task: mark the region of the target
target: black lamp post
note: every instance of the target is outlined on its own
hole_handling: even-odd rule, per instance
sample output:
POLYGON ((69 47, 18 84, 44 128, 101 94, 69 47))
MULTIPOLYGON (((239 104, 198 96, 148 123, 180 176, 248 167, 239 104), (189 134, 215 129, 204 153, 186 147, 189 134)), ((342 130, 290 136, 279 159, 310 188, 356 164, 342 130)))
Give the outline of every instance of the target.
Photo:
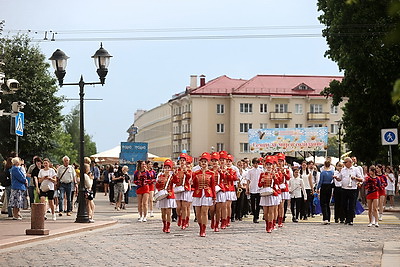
POLYGON ((341 132, 343 125, 343 121, 342 120, 336 121, 338 125, 338 158, 340 162, 341 156, 341 146, 342 148, 341 142, 341 138, 342 132, 341 132))
POLYGON ((78 199, 79 204, 77 217, 75 222, 80 223, 86 223, 90 222, 86 205, 85 196, 85 190, 84 186, 85 182, 84 173, 85 173, 84 162, 84 85, 92 85, 99 84, 104 85, 106 76, 108 72, 107 68, 109 64, 111 56, 102 46, 102 43, 101 46, 91 58, 94 58, 95 64, 97 68, 97 72, 99 76, 100 82, 84 82, 82 74, 78 83, 63 83, 63 79, 66 73, 65 67, 66 68, 68 56, 64 52, 59 49, 57 49, 49 59, 52 61, 52 64, 55 70, 55 73, 58 79, 60 87, 64 85, 70 85, 79 86, 80 90, 79 97, 80 95, 80 150, 79 148, 80 179, 78 199))

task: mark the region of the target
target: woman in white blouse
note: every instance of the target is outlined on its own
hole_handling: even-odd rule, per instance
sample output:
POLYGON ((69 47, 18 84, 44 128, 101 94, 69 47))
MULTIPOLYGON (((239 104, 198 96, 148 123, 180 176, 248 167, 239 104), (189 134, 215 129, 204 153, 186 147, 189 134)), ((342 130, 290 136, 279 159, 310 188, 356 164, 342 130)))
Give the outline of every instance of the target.
POLYGON ((54 204, 54 196, 55 186, 54 186, 57 180, 56 175, 56 171, 52 168, 50 168, 50 160, 46 158, 43 160, 43 164, 44 168, 39 171, 38 177, 40 192, 40 199, 41 203, 45 203, 47 196, 49 206, 51 210, 52 216, 52 218, 55 222, 56 218, 54 204))
POLYGON ((307 166, 307 162, 303 160, 300 171, 300 176, 303 181, 306 192, 307 197, 305 202, 302 203, 301 212, 301 219, 307 220, 307 217, 311 216, 311 210, 310 208, 311 202, 313 198, 313 187, 312 176, 312 172, 310 172, 307 166))
POLYGON ((302 205, 307 199, 307 195, 305 189, 303 180, 300 175, 299 170, 300 169, 297 168, 293 169, 293 178, 289 180, 289 191, 291 198, 291 203, 292 221, 297 223, 299 218, 300 210, 300 209, 302 205))

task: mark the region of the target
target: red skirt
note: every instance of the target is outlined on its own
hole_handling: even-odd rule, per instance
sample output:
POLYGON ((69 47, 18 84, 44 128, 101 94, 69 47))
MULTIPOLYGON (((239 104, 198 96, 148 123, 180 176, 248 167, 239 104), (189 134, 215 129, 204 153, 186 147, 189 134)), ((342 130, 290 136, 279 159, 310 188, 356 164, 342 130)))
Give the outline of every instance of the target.
POLYGON ((386 189, 382 189, 378 190, 379 194, 379 196, 386 196, 386 189))
POLYGON ((379 193, 380 192, 377 191, 367 194, 366 199, 379 199, 379 193))
POLYGON ((148 185, 149 189, 149 191, 155 191, 155 186, 153 182, 152 184, 148 185))
POLYGON ((149 193, 149 186, 147 185, 143 186, 142 186, 138 188, 137 187, 136 193, 138 194, 142 194, 149 193))

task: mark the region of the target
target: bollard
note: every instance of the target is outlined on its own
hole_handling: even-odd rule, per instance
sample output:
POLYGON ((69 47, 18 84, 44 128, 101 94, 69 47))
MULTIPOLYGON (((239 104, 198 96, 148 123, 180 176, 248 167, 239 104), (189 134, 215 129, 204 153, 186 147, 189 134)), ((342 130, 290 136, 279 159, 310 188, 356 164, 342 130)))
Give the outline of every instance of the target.
POLYGON ((45 210, 46 204, 44 203, 33 203, 31 209, 31 229, 26 229, 26 235, 49 235, 49 231, 48 229, 44 229, 44 223, 45 219, 44 218, 45 214, 45 210))

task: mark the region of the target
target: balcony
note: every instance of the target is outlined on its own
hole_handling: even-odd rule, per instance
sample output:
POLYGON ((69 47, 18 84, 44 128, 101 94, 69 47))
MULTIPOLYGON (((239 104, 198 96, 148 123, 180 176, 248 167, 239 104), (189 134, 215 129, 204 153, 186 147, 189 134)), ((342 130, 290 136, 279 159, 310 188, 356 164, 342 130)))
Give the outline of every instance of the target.
POLYGON ((290 112, 281 113, 275 112, 270 112, 270 120, 291 120, 292 118, 292 113, 290 112))
POLYGON ((182 139, 190 139, 191 137, 191 133, 189 132, 184 133, 182 135, 182 139))
POLYGON ((327 112, 318 113, 314 113, 308 112, 307 115, 307 120, 310 121, 324 121, 329 120, 329 113, 327 112))
POLYGON ((173 118, 173 122, 181 121, 182 119, 182 115, 180 114, 176 115, 174 115, 173 118))
POLYGON ((191 113, 190 112, 186 112, 182 114, 182 120, 189 119, 191 118, 191 113))
POLYGON ((176 140, 181 140, 182 138, 182 134, 173 134, 173 138, 174 142, 176 140))

